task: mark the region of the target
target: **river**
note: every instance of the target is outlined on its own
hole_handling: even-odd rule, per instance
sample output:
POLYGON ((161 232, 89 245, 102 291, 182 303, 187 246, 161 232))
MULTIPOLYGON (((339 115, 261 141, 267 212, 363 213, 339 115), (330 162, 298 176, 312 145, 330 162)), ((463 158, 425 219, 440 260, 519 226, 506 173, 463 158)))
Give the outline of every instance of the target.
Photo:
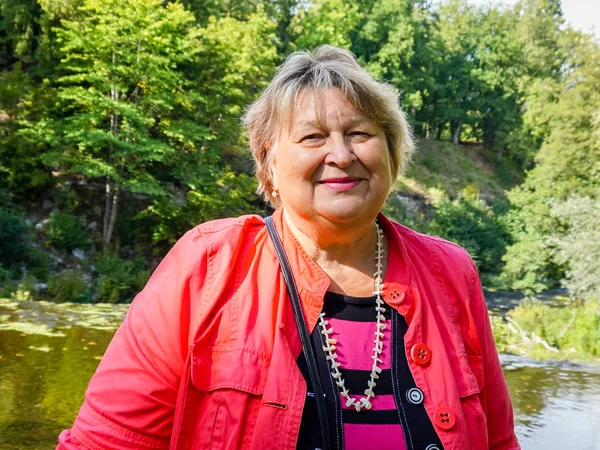
MULTIPOLYGON (((58 432, 71 425, 81 403, 86 386, 114 332, 126 312, 128 305, 91 305, 55 304, 44 302, 0 300, 0 450, 37 450, 54 449, 58 432)), ((514 405, 517 434, 524 450, 600 450, 600 366, 551 361, 541 362, 510 355, 500 355, 514 405)), ((498 297, 494 296, 494 307, 498 307, 498 297)))

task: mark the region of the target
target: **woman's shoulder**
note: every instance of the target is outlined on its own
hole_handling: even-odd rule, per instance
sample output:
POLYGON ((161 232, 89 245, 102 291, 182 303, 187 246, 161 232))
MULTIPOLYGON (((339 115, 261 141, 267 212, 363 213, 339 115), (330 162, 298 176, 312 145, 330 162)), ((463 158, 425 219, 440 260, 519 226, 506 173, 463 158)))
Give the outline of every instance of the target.
POLYGON ((469 268, 472 264, 472 260, 467 250, 455 243, 442 238, 438 236, 418 232, 402 224, 390 220, 389 221, 409 252, 430 253, 436 253, 438 257, 455 264, 459 264, 469 268))
POLYGON ((253 214, 251 215, 243 215, 238 217, 224 218, 217 219, 201 223, 188 231, 179 241, 177 245, 181 243, 188 244, 196 241, 200 241, 212 248, 222 245, 230 245, 249 235, 254 231, 258 231, 264 227, 264 220, 260 215, 253 214))

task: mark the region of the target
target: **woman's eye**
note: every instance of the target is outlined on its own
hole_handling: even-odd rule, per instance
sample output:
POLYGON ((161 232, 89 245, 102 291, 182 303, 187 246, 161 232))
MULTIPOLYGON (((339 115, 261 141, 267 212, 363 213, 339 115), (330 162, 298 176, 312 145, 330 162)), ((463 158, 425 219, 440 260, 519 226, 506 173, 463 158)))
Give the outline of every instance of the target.
POLYGON ((353 136, 364 137, 368 137, 372 136, 368 133, 364 131, 354 131, 350 133, 349 134, 349 135, 355 137, 353 136))
POLYGON ((321 135, 317 134, 309 134, 311 135, 304 136, 302 139, 302 141, 311 140, 316 140, 322 137, 321 135))

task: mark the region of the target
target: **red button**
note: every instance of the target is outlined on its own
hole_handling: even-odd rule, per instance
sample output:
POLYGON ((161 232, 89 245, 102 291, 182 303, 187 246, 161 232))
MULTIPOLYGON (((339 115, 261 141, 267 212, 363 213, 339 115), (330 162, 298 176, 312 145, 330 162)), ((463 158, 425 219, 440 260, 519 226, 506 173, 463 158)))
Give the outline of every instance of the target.
POLYGON ((446 431, 450 430, 454 427, 456 423, 456 419, 453 411, 448 408, 444 407, 439 407, 436 411, 434 415, 434 424, 440 428, 446 431))
POLYGON ((399 291, 395 289, 390 293, 391 301, 397 304, 403 303, 405 295, 404 291, 399 291))
POLYGON ((411 357, 415 363, 421 365, 425 365, 430 361, 431 357, 431 351, 428 346, 422 343, 418 343, 413 346, 411 350, 411 357))

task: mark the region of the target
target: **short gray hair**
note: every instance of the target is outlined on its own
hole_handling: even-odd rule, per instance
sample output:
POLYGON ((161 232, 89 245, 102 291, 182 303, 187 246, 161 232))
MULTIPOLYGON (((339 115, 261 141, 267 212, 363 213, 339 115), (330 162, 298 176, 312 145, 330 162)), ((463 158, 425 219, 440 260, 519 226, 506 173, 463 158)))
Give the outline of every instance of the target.
POLYGON ((290 126, 294 110, 300 95, 307 90, 318 91, 334 88, 339 89, 353 106, 357 108, 366 119, 382 127, 385 133, 390 154, 392 178, 394 180, 405 172, 414 150, 414 144, 411 128, 404 113, 399 105, 399 95, 396 89, 389 84, 377 80, 362 68, 351 51, 327 45, 321 45, 312 52, 301 51, 290 54, 278 69, 273 79, 256 101, 248 107, 243 119, 248 131, 250 148, 255 161, 257 178, 259 183, 258 191, 268 203, 275 207, 280 205, 280 199, 273 195, 273 182, 270 168, 271 160, 271 153, 283 126, 290 126))

